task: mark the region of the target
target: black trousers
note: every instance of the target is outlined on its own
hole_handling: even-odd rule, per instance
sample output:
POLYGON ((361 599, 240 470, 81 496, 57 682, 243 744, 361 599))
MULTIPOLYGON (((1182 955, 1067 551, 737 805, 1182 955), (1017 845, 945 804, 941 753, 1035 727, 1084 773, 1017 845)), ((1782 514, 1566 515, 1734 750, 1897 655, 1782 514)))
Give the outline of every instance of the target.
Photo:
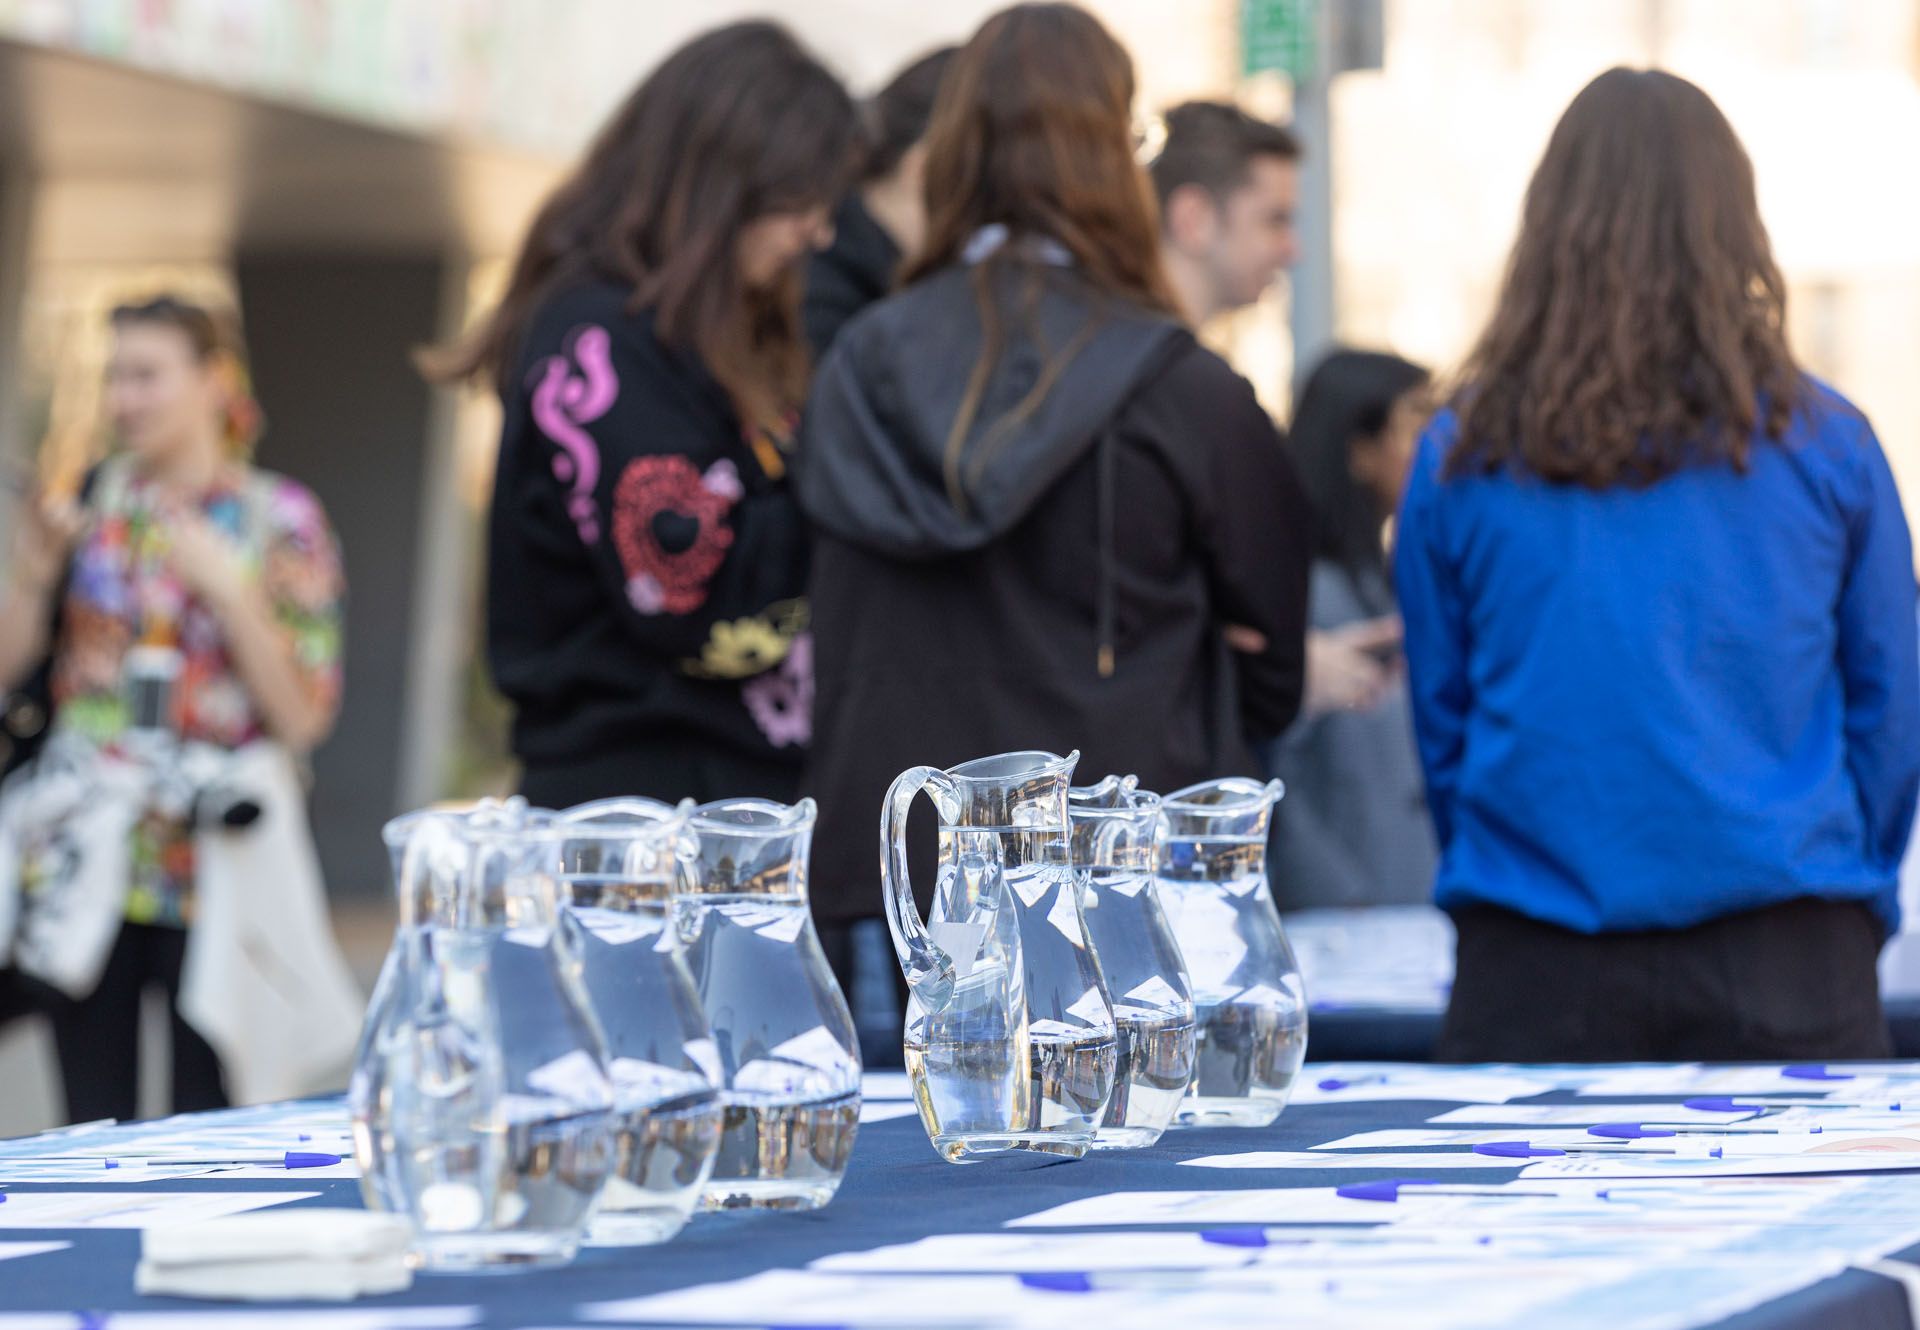
POLYGON ((1468 908, 1452 915, 1458 932, 1456 976, 1436 1055, 1453 1062, 1787 1061, 1890 1057, 1892 1048, 1878 989, 1879 923, 1864 904, 1805 898, 1673 931, 1584 935, 1493 907, 1468 908))
POLYGON ((171 1102, 173 1112, 201 1111, 228 1106, 220 1062, 212 1047, 179 1015, 178 1002, 187 937, 186 930, 129 923, 122 926, 96 991, 81 1001, 58 995, 47 1004, 58 1053, 69 1121, 82 1122, 108 1118, 128 1120, 138 1117, 140 1008, 143 994, 154 987, 166 993, 171 1019, 171 1102))
POLYGON ((869 1068, 889 1068, 903 1066, 902 1035, 908 985, 889 951, 879 957, 877 968, 862 966, 856 944, 856 929, 864 926, 876 937, 884 937, 884 923, 879 917, 868 919, 816 921, 815 928, 829 965, 853 1013, 864 1065, 869 1068))

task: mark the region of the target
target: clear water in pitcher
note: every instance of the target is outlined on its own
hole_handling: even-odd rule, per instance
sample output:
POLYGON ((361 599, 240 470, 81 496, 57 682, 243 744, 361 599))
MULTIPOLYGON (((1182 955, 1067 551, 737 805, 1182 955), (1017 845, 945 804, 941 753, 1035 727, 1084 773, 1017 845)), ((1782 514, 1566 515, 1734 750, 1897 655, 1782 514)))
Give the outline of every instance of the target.
POLYGON ((1260 864, 1265 844, 1237 838, 1191 839, 1191 860, 1178 867, 1161 864, 1162 900, 1189 970, 1197 1021, 1194 1079, 1178 1120, 1185 1125, 1262 1126, 1273 1121, 1284 1107, 1305 1054, 1308 1016, 1304 990, 1260 864))
POLYGON ((817 946, 802 950, 795 947, 810 919, 805 896, 707 895, 699 898, 687 951, 690 969, 706 978, 703 997, 724 1062, 732 1069, 731 1083, 723 1094, 721 1141, 702 1201, 706 1209, 803 1209, 819 1207, 832 1197, 847 1166, 858 1126, 860 1073, 859 1057, 846 1046, 852 1027, 837 1035, 821 1022, 832 980, 817 946))

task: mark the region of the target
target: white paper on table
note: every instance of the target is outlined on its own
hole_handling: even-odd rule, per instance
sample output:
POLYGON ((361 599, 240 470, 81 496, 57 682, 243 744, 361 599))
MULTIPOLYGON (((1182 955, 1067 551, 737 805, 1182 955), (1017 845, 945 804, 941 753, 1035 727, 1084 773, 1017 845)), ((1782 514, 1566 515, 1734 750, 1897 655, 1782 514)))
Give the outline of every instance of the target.
POLYGON ((111 1169, 104 1168, 102 1160, 60 1160, 0 1159, 0 1184, 25 1183, 75 1183, 113 1185, 145 1183, 206 1176, 216 1171, 213 1165, 181 1165, 147 1164, 136 1161, 111 1169))
POLYGON ((1920 1123, 1901 1134, 1884 1131, 1811 1131, 1805 1128, 1783 1128, 1776 1134, 1734 1129, 1724 1133, 1618 1138, 1602 1137, 1579 1128, 1525 1128, 1394 1129, 1364 1132, 1312 1147, 1318 1158, 1335 1157, 1339 1151, 1410 1150, 1471 1146, 1519 1140, 1540 1148, 1604 1147, 1610 1150, 1709 1156, 1717 1150, 1729 1155, 1806 1155, 1827 1146, 1832 1151, 1845 1144, 1890 1153, 1920 1153, 1920 1123))
MULTIPOLYGON (((1451 1330, 1497 1325, 1542 1323, 1528 1317, 1530 1309, 1545 1302, 1571 1298, 1594 1285, 1632 1276, 1636 1267, 1627 1261, 1512 1260, 1500 1262, 1497 1273, 1484 1263, 1445 1260, 1410 1266, 1393 1264, 1328 1272, 1306 1260, 1234 1270, 1206 1272, 1186 1288, 1156 1287, 1150 1275, 1133 1282, 1131 1301, 1120 1310, 1118 1322, 1102 1314, 1097 1323, 1105 1330, 1164 1330, 1168 1325, 1303 1330, 1451 1330)), ((1061 1319, 1094 1320, 1068 1312, 1061 1319)), ((1117 1285, 1128 1277, 1112 1277, 1117 1285)))
POLYGON ((1064 1294, 1033 1290, 1011 1276, 870 1275, 774 1270, 732 1281, 703 1285, 640 1298, 588 1304, 578 1309, 581 1319, 596 1321, 699 1324, 807 1326, 971 1326, 985 1323, 1015 1327, 1056 1325, 1063 1312, 1102 1320, 1125 1309, 1128 1295, 1092 1293, 1064 1294))
POLYGON ((211 1171, 219 1179, 282 1181, 302 1183, 310 1181, 333 1180, 358 1180, 362 1173, 353 1159, 344 1159, 338 1164, 296 1169, 289 1169, 282 1165, 257 1164, 214 1166, 211 1171))
POLYGON ((1898 1132, 1879 1130, 1826 1130, 1816 1133, 1800 1130, 1785 1130, 1779 1135, 1744 1134, 1726 1137, 1655 1138, 1633 1143, 1650 1146, 1664 1144, 1671 1146, 1681 1142, 1701 1142, 1720 1149, 1728 1156, 1803 1156, 1818 1157, 1839 1153, 1872 1153, 1891 1156, 1907 1155, 1913 1157, 1912 1167, 1920 1168, 1920 1123, 1915 1123, 1898 1132))
POLYGON ((1861 1074, 1845 1080, 1811 1080, 1787 1077, 1783 1067, 1705 1067, 1695 1064, 1626 1068, 1579 1085, 1577 1093, 1587 1096, 1681 1096, 1769 1094, 1811 1098, 1838 1096, 1850 1099, 1887 1093, 1885 1079, 1861 1074))
MULTIPOLYGON (((1717 1148, 1762 1153, 1796 1153, 1835 1139, 1865 1138, 1888 1139, 1884 1134, 1863 1133, 1827 1134, 1810 1133, 1807 1128, 1788 1128, 1775 1132, 1743 1130, 1740 1124, 1721 1132, 1637 1138, 1604 1137, 1583 1128, 1548 1128, 1526 1127, 1388 1129, 1363 1132, 1311 1147, 1315 1151, 1406 1150, 1475 1146, 1500 1142, 1524 1141, 1539 1147, 1569 1148, 1578 1147, 1637 1148, 1661 1151, 1680 1150, 1708 1154, 1717 1148)), ((1632 1119, 1606 1119, 1612 1122, 1628 1122, 1632 1119)), ((1920 1138, 1911 1147, 1920 1151, 1920 1138)))
POLYGON ((861 1124, 881 1122, 898 1118, 914 1116, 917 1112, 916 1105, 910 1102, 887 1101, 867 1102, 863 1100, 858 1119, 861 1124))
POLYGON ((1416 1176, 1420 1170, 1465 1168, 1492 1169, 1520 1166, 1519 1162, 1475 1154, 1469 1151, 1417 1153, 1370 1152, 1349 1154, 1307 1151, 1299 1152, 1270 1151, 1207 1156, 1178 1161, 1183 1166, 1224 1169, 1287 1169, 1320 1170, 1348 1168, 1379 1170, 1413 1170, 1416 1176))
POLYGON ((72 1141, 47 1142, 52 1148, 36 1151, 30 1147, 0 1156, 0 1160, 34 1158, 36 1153, 120 1159, 144 1158, 244 1156, 300 1151, 351 1154, 352 1133, 332 1130, 293 1132, 272 1128, 211 1128, 194 1132, 157 1132, 135 1128, 109 1128, 72 1141))
POLYGON ((910 1077, 903 1071, 866 1071, 862 1078, 862 1095, 865 1100, 910 1100, 914 1097, 910 1077))
POLYGON ((1406 1064, 1390 1064, 1384 1067, 1325 1065, 1302 1068, 1288 1101, 1299 1105, 1354 1102, 1431 1101, 1466 1103, 1500 1103, 1545 1093, 1557 1088, 1552 1081, 1530 1079, 1523 1075, 1479 1069, 1455 1070, 1406 1064), (1336 1089, 1321 1089, 1322 1083, 1331 1080, 1347 1082, 1336 1089))
POLYGON ((1024 1273, 1228 1268, 1250 1264, 1259 1253, 1253 1249, 1204 1241, 1199 1235, 1182 1233, 1125 1233, 1077 1235, 985 1233, 940 1235, 865 1251, 837 1253, 811 1262, 810 1269, 833 1272, 1024 1273))
POLYGON ((67 1242, 55 1241, 53 1242, 0 1242, 0 1261, 18 1259, 68 1249, 72 1244, 67 1242))
POLYGON ((1220 1225, 1307 1223, 1380 1223, 1392 1219, 1391 1207, 1375 1202, 1338 1197, 1333 1187, 1315 1188, 1120 1192, 1077 1199, 1006 1223, 1009 1228, 1169 1224, 1220 1225))
POLYGON ((1391 1231, 1399 1235, 1431 1229, 1454 1237, 1464 1232, 1491 1234, 1513 1231, 1550 1238, 1592 1230, 1603 1233, 1625 1230, 1644 1237, 1674 1233, 1683 1241, 1703 1232, 1730 1239, 1735 1231, 1807 1223, 1803 1216, 1823 1205, 1843 1204, 1860 1217, 1849 1220, 1862 1232, 1903 1226, 1905 1219, 1875 1212, 1871 1206, 1855 1203, 1861 1184, 1875 1180, 1865 1175, 1773 1178, 1732 1177, 1673 1180, 1585 1178, 1568 1179, 1518 1178, 1507 1188, 1509 1194, 1495 1200, 1467 1197, 1444 1209, 1435 1201, 1408 1209, 1391 1231))
MULTIPOLYGON (((115 1313, 105 1318, 105 1330, 197 1330, 198 1326, 218 1330, 460 1330, 480 1324, 484 1315, 478 1306, 455 1307, 405 1307, 275 1311, 257 1310, 115 1313)), ((84 1330, 93 1330, 100 1322, 87 1321, 84 1330)), ((14 1330, 1 1318, 0 1330, 14 1330)))
POLYGON ((1611 1178, 1634 1179, 1665 1178, 1758 1177, 1793 1174, 1903 1171, 1920 1171, 1920 1154, 1857 1152, 1776 1155, 1732 1154, 1717 1159, 1695 1155, 1667 1156, 1618 1152, 1600 1155, 1575 1155, 1539 1160, 1523 1168, 1520 1178, 1611 1178))
POLYGON ((481 1324, 482 1313, 478 1307, 395 1307, 385 1308, 272 1311, 259 1310, 112 1313, 104 1317, 74 1313, 0 1313, 0 1330, 241 1330, 460 1330, 481 1324))
POLYGON ((66 1193, 12 1192, 0 1207, 0 1228, 19 1229, 107 1228, 141 1229, 162 1224, 188 1223, 242 1213, 317 1196, 318 1192, 165 1192, 161 1191, 66 1193))
POLYGON ((1718 1252, 1703 1253, 1701 1261, 1644 1267, 1597 1287, 1581 1288, 1563 1300, 1537 1303, 1526 1310, 1529 1324, 1552 1325, 1558 1330, 1691 1330, 1739 1315, 1840 1273, 1849 1262, 1831 1252, 1796 1253, 1761 1265, 1750 1261, 1726 1262, 1718 1252))
POLYGON ((1753 1110, 1723 1112, 1692 1110, 1674 1102, 1613 1104, 1534 1104, 1483 1106, 1471 1105, 1448 1110, 1427 1119, 1428 1125, 1530 1125, 1585 1126, 1616 1122, 1680 1122, 1707 1125, 1733 1123, 1757 1116, 1753 1110))
POLYGON ((1820 1128, 1822 1132, 1869 1131, 1892 1135, 1920 1133, 1920 1113, 1907 1111, 1881 1112, 1870 1109, 1831 1109, 1796 1108, 1786 1109, 1759 1119, 1761 1123, 1800 1130, 1820 1128))
MULTIPOLYGON (((1468 1147, 1483 1144, 1524 1140, 1540 1146, 1562 1146, 1572 1144, 1598 1144, 1602 1141, 1583 1130, 1556 1129, 1532 1130, 1512 1128, 1413 1128, 1376 1130, 1358 1133, 1311 1147, 1312 1151, 1381 1150, 1413 1150, 1449 1147, 1468 1147)), ((1671 1145, 1674 1138, 1662 1138, 1661 1144, 1671 1145)), ((1472 1156, 1485 1161, 1488 1156, 1472 1156)))

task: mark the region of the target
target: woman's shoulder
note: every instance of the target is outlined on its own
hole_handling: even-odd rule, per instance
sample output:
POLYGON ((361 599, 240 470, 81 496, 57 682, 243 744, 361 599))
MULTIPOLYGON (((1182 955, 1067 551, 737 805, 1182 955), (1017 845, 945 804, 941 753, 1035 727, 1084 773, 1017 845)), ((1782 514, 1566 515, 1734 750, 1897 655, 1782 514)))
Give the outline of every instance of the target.
POLYGON ((556 356, 575 358, 604 354, 630 364, 664 360, 666 353, 656 333, 653 307, 635 305, 632 287, 606 278, 591 276, 562 282, 538 299, 529 315, 520 360, 529 370, 556 356))
POLYGON ((1862 440, 1873 441, 1873 430, 1864 411, 1832 385, 1811 374, 1802 377, 1800 398, 1796 405, 1790 432, 1815 440, 1847 446, 1858 445, 1862 440))
POLYGON ((267 531, 277 538, 332 543, 332 527, 321 500, 311 488, 302 482, 279 472, 249 464, 242 471, 244 492, 267 531))

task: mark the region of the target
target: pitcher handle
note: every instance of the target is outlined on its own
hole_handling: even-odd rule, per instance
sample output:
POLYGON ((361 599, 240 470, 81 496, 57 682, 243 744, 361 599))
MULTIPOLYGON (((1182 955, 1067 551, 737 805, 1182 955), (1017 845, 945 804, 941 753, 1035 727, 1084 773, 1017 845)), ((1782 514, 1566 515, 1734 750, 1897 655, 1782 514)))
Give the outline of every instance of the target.
POLYGON ((895 949, 909 988, 930 1013, 944 1009, 952 999, 956 973, 954 958, 934 941, 917 909, 910 880, 905 838, 910 806, 924 788, 943 814, 958 807, 958 789, 952 778, 939 768, 922 766, 903 771, 893 782, 883 804, 880 826, 880 851, 884 909, 895 949))

